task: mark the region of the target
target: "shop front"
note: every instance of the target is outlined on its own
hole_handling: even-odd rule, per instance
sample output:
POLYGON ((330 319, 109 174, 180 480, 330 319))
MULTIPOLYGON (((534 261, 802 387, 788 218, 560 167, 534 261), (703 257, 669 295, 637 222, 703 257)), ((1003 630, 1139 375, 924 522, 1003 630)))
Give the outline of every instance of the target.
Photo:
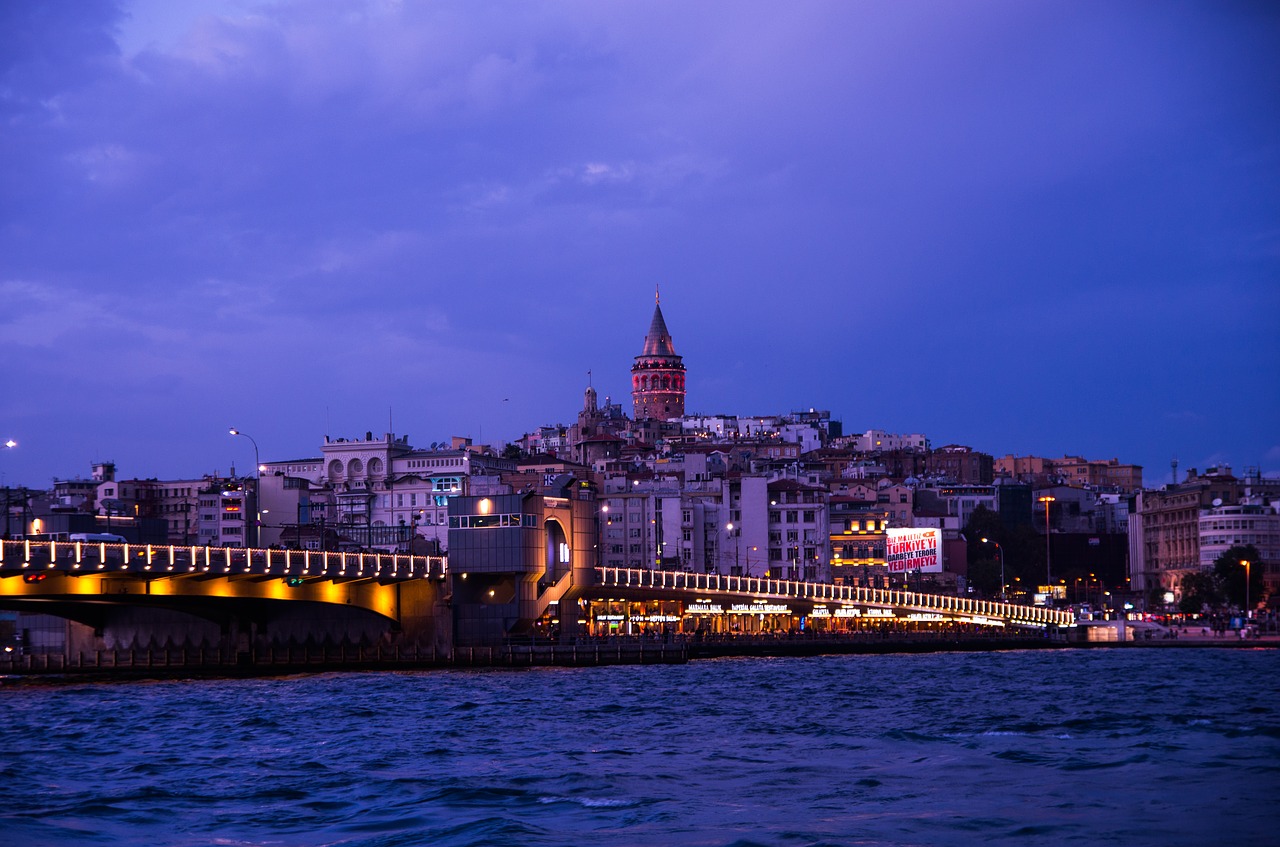
POLYGON ((592 599, 585 604, 587 630, 592 637, 720 636, 843 635, 884 631, 937 632, 951 630, 960 625, 1003 626, 1003 622, 993 619, 862 605, 782 602, 762 599, 738 602, 707 598, 690 601, 626 599, 592 599))

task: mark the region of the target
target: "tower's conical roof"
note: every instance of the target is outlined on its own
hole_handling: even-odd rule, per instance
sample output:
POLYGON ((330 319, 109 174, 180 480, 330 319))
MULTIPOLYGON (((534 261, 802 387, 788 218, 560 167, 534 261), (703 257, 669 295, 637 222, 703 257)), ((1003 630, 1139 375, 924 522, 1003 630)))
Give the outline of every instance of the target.
POLYGON ((649 330, 646 335, 642 356, 675 356, 674 347, 659 305, 655 305, 655 309, 649 330))

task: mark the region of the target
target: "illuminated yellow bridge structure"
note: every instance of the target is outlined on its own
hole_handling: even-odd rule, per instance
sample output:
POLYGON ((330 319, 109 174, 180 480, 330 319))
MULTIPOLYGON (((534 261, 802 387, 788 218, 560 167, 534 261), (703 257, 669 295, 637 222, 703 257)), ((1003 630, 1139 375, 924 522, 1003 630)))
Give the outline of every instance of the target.
MULTIPOLYGON (((174 610, 221 623, 224 636, 230 619, 255 620, 265 632, 267 617, 278 621, 283 607, 308 605, 311 621, 343 611, 361 610, 397 627, 447 616, 450 601, 460 604, 446 558, 399 554, 25 540, 0 543, 0 607, 28 611, 45 611, 102 629, 103 607, 135 606, 174 610)), ((639 602, 678 601, 682 616, 775 614, 810 619, 856 619, 860 622, 951 622, 998 628, 1042 629, 1074 626, 1073 616, 1067 611, 938 594, 763 578, 668 571, 594 567, 576 568, 539 597, 529 596, 507 630, 529 623, 563 603, 582 602, 584 615, 611 600, 639 602)), ((496 591, 486 591, 481 602, 487 603, 496 591)))

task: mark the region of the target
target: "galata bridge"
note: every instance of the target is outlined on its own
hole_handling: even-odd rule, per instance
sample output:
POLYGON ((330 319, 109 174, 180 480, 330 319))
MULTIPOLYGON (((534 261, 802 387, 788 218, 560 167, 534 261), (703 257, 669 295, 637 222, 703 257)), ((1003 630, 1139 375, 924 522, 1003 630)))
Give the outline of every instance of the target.
POLYGON ((62 634, 9 632, 0 666, 36 649, 41 639, 68 664, 137 662, 138 651, 190 663, 193 656, 233 657, 238 664, 291 663, 313 651, 352 650, 361 656, 444 656, 521 641, 578 644, 617 638, 722 638, 788 634, 933 633, 1044 634, 1075 626, 1070 612, 939 594, 742 576, 602 567, 596 559, 597 525, 594 501, 529 494, 458 498, 451 501, 448 558, 405 554, 109 543, 102 541, 17 540, 0 543, 0 609, 64 622, 62 634))

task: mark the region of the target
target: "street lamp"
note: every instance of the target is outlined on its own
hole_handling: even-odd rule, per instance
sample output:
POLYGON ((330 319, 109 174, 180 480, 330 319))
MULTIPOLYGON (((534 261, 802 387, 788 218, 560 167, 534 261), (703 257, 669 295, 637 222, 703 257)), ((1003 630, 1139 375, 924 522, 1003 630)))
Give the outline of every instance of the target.
MULTIPOLYGON (((734 546, 735 560, 734 571, 735 575, 741 576, 742 575, 739 562, 739 555, 738 546, 735 540, 734 546)), ((726 523, 726 535, 728 539, 732 539, 735 526, 732 522, 726 523)))
POLYGON ((1246 600, 1244 613, 1246 624, 1249 616, 1250 587, 1251 563, 1249 560, 1241 560, 1241 564, 1245 566, 1246 572, 1246 600))
POLYGON ((1051 594, 1052 594, 1051 559, 1050 561, 1050 504, 1057 499, 1052 495, 1043 495, 1038 498, 1038 501, 1044 504, 1045 510, 1046 546, 1046 583, 1051 594))
POLYGON ((260 544, 260 533, 262 524, 260 507, 261 487, 260 483, 262 467, 260 463, 258 445, 253 437, 233 427, 229 429, 229 434, 233 436, 242 436, 248 438, 253 445, 255 457, 255 534, 255 542, 260 544))
MULTIPOLYGON (((10 490, 8 486, 5 487, 5 502, 4 506, 5 512, 5 526, 3 536, 5 540, 9 540, 10 530, 10 490)), ((12 439, 8 439, 3 445, 7 450, 11 450, 17 446, 17 442, 12 439)))
POLYGON ((1001 602, 1007 602, 1005 590, 1005 567, 1004 562, 1003 549, 1001 545, 993 540, 984 537, 979 540, 983 543, 991 544, 995 546, 999 554, 1001 569, 1001 602))

